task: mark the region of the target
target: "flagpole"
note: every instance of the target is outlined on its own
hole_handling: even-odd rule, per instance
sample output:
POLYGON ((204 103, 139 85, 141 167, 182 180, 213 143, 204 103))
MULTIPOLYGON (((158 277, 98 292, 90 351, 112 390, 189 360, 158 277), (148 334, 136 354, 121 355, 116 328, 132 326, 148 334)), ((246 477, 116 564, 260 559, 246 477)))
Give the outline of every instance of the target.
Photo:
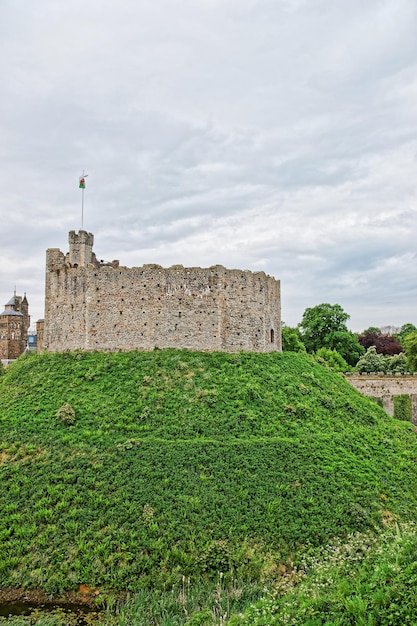
MULTIPOLYGON (((83 230, 83 225, 84 207, 84 195, 85 187, 83 187, 82 190, 82 206, 81 223, 81 230, 83 230)), ((84 180, 84 168, 83 171, 82 176, 84 180)))
POLYGON ((83 230, 84 210, 84 201, 85 181, 85 177, 89 176, 85 174, 84 173, 84 168, 82 174, 80 178, 80 185, 79 185, 82 189, 82 198, 81 225, 81 230, 83 230))

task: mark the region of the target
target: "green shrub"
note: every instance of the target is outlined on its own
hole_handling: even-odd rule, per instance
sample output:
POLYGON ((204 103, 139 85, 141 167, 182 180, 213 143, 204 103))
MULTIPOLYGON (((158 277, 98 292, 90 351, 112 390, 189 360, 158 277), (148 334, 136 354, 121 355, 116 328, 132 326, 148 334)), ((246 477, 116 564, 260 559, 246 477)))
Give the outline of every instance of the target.
POLYGON ((56 413, 56 417, 63 423, 67 425, 73 425, 76 420, 75 411, 70 404, 67 403, 61 406, 56 413))
POLYGON ((316 353, 316 358, 318 362, 322 364, 326 364, 331 369, 336 372, 340 372, 344 373, 350 371, 351 368, 343 357, 336 350, 322 347, 316 353))

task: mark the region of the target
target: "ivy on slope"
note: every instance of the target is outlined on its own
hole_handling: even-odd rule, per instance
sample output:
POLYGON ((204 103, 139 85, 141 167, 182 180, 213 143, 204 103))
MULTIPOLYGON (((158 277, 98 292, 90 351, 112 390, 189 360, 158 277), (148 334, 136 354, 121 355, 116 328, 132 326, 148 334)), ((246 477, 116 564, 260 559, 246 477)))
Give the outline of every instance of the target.
POLYGON ((411 425, 391 419, 378 406, 354 390, 343 378, 314 363, 308 356, 295 354, 229 354, 163 350, 150 353, 70 353, 24 357, 11 365, 0 380, 0 586, 40 587, 54 593, 82 583, 120 590, 174 584, 183 577, 212 577, 221 571, 252 580, 277 576, 281 562, 305 546, 325 544, 332 537, 379 527, 385 519, 412 519, 417 497, 415 463, 417 457, 416 436, 411 425), (74 424, 66 423, 57 416, 65 404, 74 409, 74 424))

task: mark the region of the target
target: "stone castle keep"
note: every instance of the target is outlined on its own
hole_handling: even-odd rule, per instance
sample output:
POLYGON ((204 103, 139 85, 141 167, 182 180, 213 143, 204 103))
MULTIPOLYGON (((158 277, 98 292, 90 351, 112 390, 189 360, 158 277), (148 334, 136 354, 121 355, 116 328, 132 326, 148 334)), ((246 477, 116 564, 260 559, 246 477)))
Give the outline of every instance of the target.
POLYGON ((118 261, 107 263, 99 262, 93 250, 94 234, 81 230, 69 232, 69 252, 65 254, 56 248, 48 249, 46 255, 45 315, 43 328, 38 327, 38 349, 53 352, 78 349, 103 351, 148 350, 171 347, 195 350, 235 352, 239 351, 268 352, 281 351, 281 323, 280 282, 262 272, 229 270, 219 265, 208 268, 186 268, 181 265, 166 268, 156 265, 129 268, 120 266, 118 261))

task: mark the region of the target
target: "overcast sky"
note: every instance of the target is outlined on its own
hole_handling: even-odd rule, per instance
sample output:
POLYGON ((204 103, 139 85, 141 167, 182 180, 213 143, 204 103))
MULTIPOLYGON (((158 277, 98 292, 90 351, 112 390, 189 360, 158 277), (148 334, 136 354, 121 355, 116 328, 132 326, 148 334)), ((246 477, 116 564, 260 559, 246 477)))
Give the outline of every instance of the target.
POLYGON ((146 263, 207 267, 219 263, 231 269, 263 270, 281 280, 283 320, 290 326, 300 322, 305 309, 324 302, 339 303, 351 317, 349 327, 357 332, 369 326, 417 324, 417 0, 73 0, 64 3, 53 0, 0 0, 0 213, 0 308, 11 298, 15 285, 18 294, 27 293, 33 322, 43 316, 45 250, 52 246, 68 251, 68 231, 81 228, 81 193, 77 181, 84 167, 87 174, 83 226, 95 236, 94 250, 100 260, 119 259, 122 266, 139 266, 146 263))

